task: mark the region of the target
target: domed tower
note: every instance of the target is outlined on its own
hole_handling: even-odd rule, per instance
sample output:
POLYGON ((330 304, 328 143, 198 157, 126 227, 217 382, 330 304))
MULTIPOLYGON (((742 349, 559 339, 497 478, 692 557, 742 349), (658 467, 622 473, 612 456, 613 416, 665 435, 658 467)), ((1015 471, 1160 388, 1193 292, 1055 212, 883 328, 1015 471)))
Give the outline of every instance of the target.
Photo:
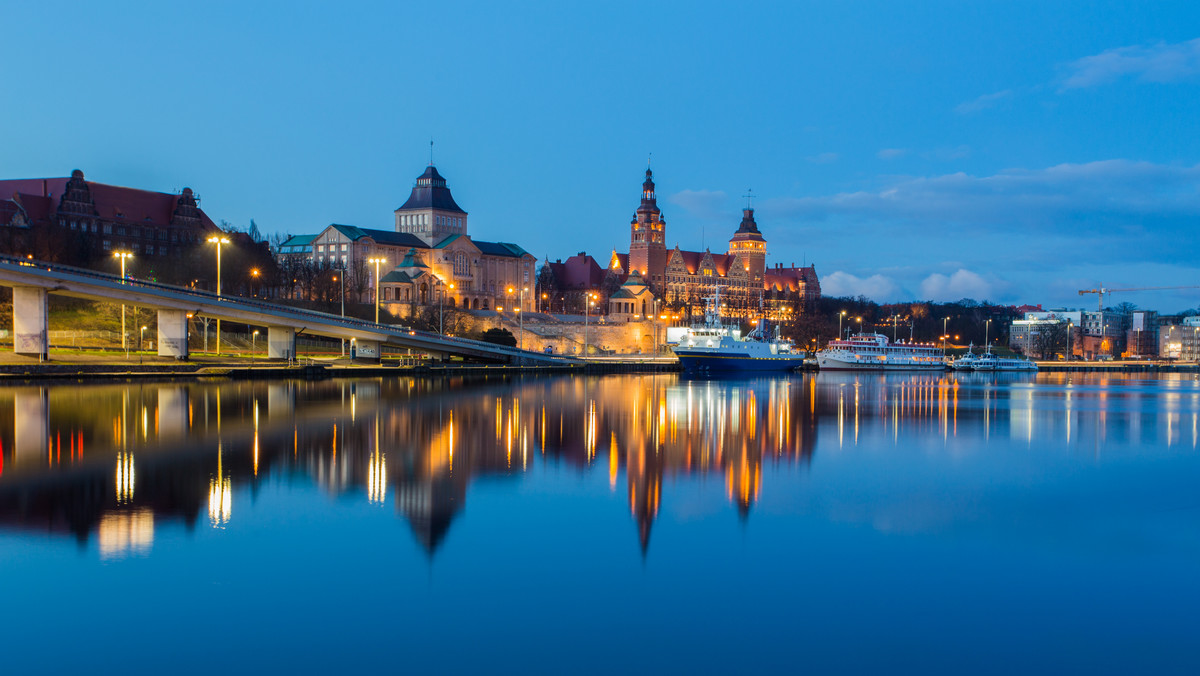
POLYGON ((629 271, 638 270, 652 289, 656 291, 662 288, 667 256, 665 245, 665 222, 657 205, 652 170, 647 168, 642 189, 641 202, 631 223, 631 237, 629 255, 629 271))
POLYGON ((733 257, 741 259, 741 264, 745 265, 752 284, 757 288, 761 288, 764 280, 766 249, 766 241, 758 229, 754 216, 754 208, 748 207, 743 210, 743 218, 738 229, 730 240, 728 254, 733 257))
POLYGON ((422 175, 418 177, 409 197, 405 204, 395 210, 395 231, 405 233, 410 233, 419 237, 432 246, 451 234, 467 234, 467 213, 456 204, 444 178, 431 163, 422 175))

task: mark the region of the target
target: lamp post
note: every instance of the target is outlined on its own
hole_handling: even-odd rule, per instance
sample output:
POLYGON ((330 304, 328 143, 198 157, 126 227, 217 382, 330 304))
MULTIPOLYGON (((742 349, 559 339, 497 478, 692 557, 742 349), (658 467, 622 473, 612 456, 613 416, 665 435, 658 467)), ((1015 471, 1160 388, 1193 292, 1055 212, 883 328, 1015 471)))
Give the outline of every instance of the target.
MULTIPOLYGON (((222 293, 221 268, 221 248, 222 244, 229 244, 230 240, 224 236, 215 235, 207 239, 207 242, 216 244, 217 272, 217 284, 216 293, 219 299, 222 293)), ((216 354, 220 355, 221 325, 221 320, 219 316, 216 321, 216 354)))
POLYGON ((840 311, 838 316, 839 322, 839 330, 838 332, 839 340, 843 338, 842 327, 842 322, 843 318, 846 314, 845 310, 840 311))
MULTIPOLYGON (((444 335, 444 297, 446 284, 439 279, 439 283, 443 286, 439 295, 439 334, 444 335)), ((451 291, 455 288, 453 283, 449 283, 448 287, 451 291)))
POLYGON ((991 319, 985 320, 985 347, 986 351, 990 353, 990 344, 988 343, 988 339, 991 319))
POLYGON ((588 334, 588 321, 590 313, 590 308, 592 304, 592 296, 594 295, 590 291, 585 294, 585 319, 584 342, 583 349, 584 357, 586 358, 588 351, 588 342, 587 338, 588 334))
MULTIPOLYGON (((345 314, 344 302, 345 300, 344 277, 345 275, 343 266, 343 271, 341 275, 336 275, 333 277, 333 281, 340 281, 340 298, 341 316, 344 320, 345 314)), ((340 339, 341 349, 341 356, 345 357, 345 338, 340 339)))
POLYGON ((379 324, 379 314, 380 302, 379 295, 380 273, 380 266, 387 261, 381 257, 368 258, 368 263, 375 266, 375 291, 374 295, 375 305, 375 323, 379 324))
POLYGON ((943 320, 943 358, 946 353, 946 351, 947 326, 949 317, 945 317, 943 320))
POLYGON ((140 328, 139 343, 139 347, 138 351, 141 352, 143 348, 144 334, 145 330, 149 327, 145 326, 141 326, 140 328))
POLYGON ((255 283, 257 282, 260 275, 260 271, 256 268, 252 268, 250 272, 251 278, 251 292, 252 298, 257 296, 256 295, 254 288, 255 283))
POLYGON ((256 351, 256 342, 257 336, 261 332, 258 330, 254 330, 252 333, 252 359, 256 351))
MULTIPOLYGON (((520 313, 523 308, 523 298, 524 292, 528 289, 523 287, 519 292, 519 300, 518 305, 515 310, 518 318, 519 328, 519 349, 523 349, 523 317, 520 313)), ((511 307, 511 296, 515 291, 514 287, 508 287, 506 291, 510 297, 508 302, 511 307)))
POLYGON ((1067 347, 1065 360, 1069 362, 1071 358, 1071 337, 1073 326, 1073 321, 1069 319, 1068 324, 1068 330, 1067 334, 1066 343, 1067 347))
MULTIPOLYGON (((126 280, 126 261, 134 256, 132 253, 120 251, 113 253, 114 257, 119 259, 121 271, 121 283, 124 284, 126 280)), ((122 322, 121 326, 122 342, 122 349, 126 352, 126 356, 128 356, 126 333, 125 304, 121 304, 121 316, 122 322)))

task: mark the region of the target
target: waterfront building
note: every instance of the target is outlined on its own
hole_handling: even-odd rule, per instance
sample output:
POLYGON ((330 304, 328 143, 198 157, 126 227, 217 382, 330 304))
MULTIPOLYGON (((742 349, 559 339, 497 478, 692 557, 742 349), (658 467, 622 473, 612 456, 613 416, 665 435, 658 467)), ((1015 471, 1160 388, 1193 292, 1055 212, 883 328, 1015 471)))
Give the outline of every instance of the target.
POLYGON ((638 272, 653 294, 672 308, 685 309, 692 315, 703 311, 703 299, 720 291, 723 315, 745 318, 758 314, 760 306, 769 313, 802 312, 805 306, 820 297, 820 286, 814 266, 785 268, 780 265, 770 269, 766 266, 767 242, 759 228, 752 207, 743 208, 741 221, 730 239, 725 253, 684 250, 678 244, 669 251, 666 247, 666 222, 658 205, 652 171, 648 167, 643 184, 640 203, 630 223, 630 240, 628 253, 612 252, 607 269, 614 280, 606 285, 614 290, 634 271, 638 272))
POLYGON ((1125 353, 1127 332, 1131 325, 1131 314, 1102 309, 1101 311, 1084 311, 1082 315, 1083 337, 1082 344, 1085 358, 1090 359, 1101 356, 1116 357, 1125 353))
POLYGON ((1180 318, 1176 317, 1168 323, 1160 325, 1158 333, 1158 344, 1159 356, 1168 359, 1176 359, 1184 361, 1200 361, 1200 316, 1190 316, 1180 318))
POLYGON ((514 243, 477 240, 468 235, 467 213, 457 205, 444 179, 432 164, 417 179, 406 202, 394 212, 394 229, 382 230, 333 223, 316 235, 293 237, 280 246, 276 254, 282 261, 290 257, 304 260, 319 269, 342 270, 352 282, 349 291, 365 302, 374 302, 376 267, 368 262, 375 258, 387 261, 379 269, 379 301, 395 316, 407 316, 418 306, 439 304, 466 309, 487 310, 522 305, 527 312, 535 307, 534 270, 536 258, 514 243))
POLYGON ((70 177, 0 180, 0 252, 73 265, 111 267, 112 251, 130 252, 153 268, 169 282, 187 276, 181 261, 187 259, 195 247, 220 230, 201 208, 199 196, 186 186, 178 193, 166 193, 87 181, 82 170, 75 169, 70 177))
MULTIPOLYGON (((1023 319, 1014 320, 1009 327, 1009 347, 1028 356, 1044 359, 1052 359, 1057 355, 1065 355, 1068 345, 1068 331, 1078 335, 1082 331, 1083 311, 1059 309, 1047 311, 1025 311, 1023 319)), ((1077 335, 1073 335, 1069 338, 1073 352, 1078 345, 1077 335)))

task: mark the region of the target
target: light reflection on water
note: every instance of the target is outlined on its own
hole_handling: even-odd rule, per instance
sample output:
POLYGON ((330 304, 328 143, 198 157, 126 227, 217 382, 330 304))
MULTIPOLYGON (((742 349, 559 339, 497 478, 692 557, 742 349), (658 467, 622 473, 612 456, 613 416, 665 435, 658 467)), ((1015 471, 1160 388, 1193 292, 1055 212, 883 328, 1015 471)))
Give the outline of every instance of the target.
MULTIPOLYGON (((185 566, 237 541, 232 557, 249 565, 330 528, 366 541, 386 538, 387 566, 400 576, 443 570, 480 576, 476 553, 490 561, 509 556, 519 569, 567 556, 589 532, 597 544, 615 524, 623 534, 585 561, 617 574, 617 585, 671 589, 682 565, 700 572, 717 559, 758 580, 757 614, 788 624, 801 587, 775 566, 788 559, 839 591, 838 602, 871 605, 870 584, 824 565, 850 570, 891 552, 901 566, 926 571, 985 543, 1015 568, 1049 566, 1042 538, 1051 538, 1088 567, 1122 550, 1148 558, 1138 573, 1160 570, 1162 561, 1200 563, 1195 487, 1200 384, 1194 376, 1055 375, 829 374, 748 380, 691 380, 671 375, 463 380, 380 379, 309 382, 252 382, 26 387, 0 389, 0 550, 21 544, 24 558, 50 560, 57 540, 78 542, 79 554, 58 566, 75 573, 124 561, 185 566), (526 542, 522 522, 506 518, 534 510, 557 525, 556 536, 502 555, 489 547, 496 536, 526 542), (411 530, 411 551, 393 539, 381 513, 411 530), (741 534, 728 532, 721 515, 731 516, 741 534), (467 495, 476 494, 484 506, 467 510, 467 495), (671 573, 650 567, 656 560, 673 564, 671 573), (244 541, 242 527, 263 537, 244 541), (642 568, 624 568, 629 553, 642 568)), ((690 599, 665 591, 667 620, 691 621, 690 599)), ((365 560, 351 558, 321 572, 355 576, 365 560)), ((1196 599, 1196 582, 1168 578, 1180 599, 1196 599)), ((928 597, 964 613, 988 611, 960 607, 929 584, 928 597)), ((965 582, 939 580, 960 595, 984 593, 965 582)), ((558 599, 534 594, 524 600, 545 611, 558 599)), ((710 585, 722 578, 712 570, 696 580, 710 585)), ((883 611, 878 632, 897 619, 883 611)), ((994 648, 987 637, 974 637, 981 650, 994 648)))

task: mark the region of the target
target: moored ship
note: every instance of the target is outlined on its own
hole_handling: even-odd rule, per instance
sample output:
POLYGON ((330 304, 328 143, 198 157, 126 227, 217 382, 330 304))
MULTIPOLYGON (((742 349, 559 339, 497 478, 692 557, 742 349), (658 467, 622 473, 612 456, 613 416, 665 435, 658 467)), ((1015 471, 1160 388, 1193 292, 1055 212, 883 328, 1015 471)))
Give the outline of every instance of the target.
POLYGON ((793 370, 803 365, 805 354, 801 352, 794 352, 792 342, 780 337, 777 325, 772 333, 766 320, 762 320, 755 329, 744 337, 738 337, 738 329, 721 324, 719 313, 719 289, 716 296, 706 299, 705 323, 691 328, 673 349, 683 369, 692 373, 780 372, 793 370))
POLYGON ((817 353, 818 367, 822 370, 923 370, 937 371, 945 369, 944 355, 936 345, 916 343, 892 343, 884 335, 873 333, 861 333, 844 340, 834 340, 817 353))

